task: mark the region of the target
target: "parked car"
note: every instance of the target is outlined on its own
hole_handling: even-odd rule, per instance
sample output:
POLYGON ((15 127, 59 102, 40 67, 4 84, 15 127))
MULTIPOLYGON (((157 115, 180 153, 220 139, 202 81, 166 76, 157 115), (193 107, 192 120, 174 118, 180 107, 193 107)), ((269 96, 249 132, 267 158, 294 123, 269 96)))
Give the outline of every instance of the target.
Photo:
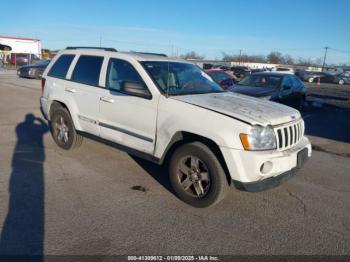
POLYGON ((212 79, 224 89, 227 89, 233 86, 234 83, 238 80, 236 76, 235 75, 223 70, 219 69, 213 69, 209 70, 204 71, 213 78, 212 79))
POLYGON ((293 76, 295 72, 293 68, 285 67, 277 67, 272 71, 277 72, 281 72, 287 74, 293 74, 293 76))
POLYGON ((212 205, 223 199, 230 185, 234 185, 240 189, 251 191, 260 191, 277 185, 296 174, 295 170, 301 167, 311 155, 311 146, 309 141, 304 135, 304 122, 298 111, 283 105, 225 91, 197 66, 188 61, 175 59, 157 55, 119 52, 113 49, 71 47, 60 51, 45 70, 42 79, 42 95, 40 99, 41 109, 45 118, 49 120, 52 137, 58 147, 64 150, 72 150, 80 145, 84 136, 127 151, 132 154, 160 164, 168 165, 170 182, 177 196, 185 202, 196 207, 204 207, 212 205))
POLYGON ((290 106, 297 108, 300 112, 302 110, 306 99, 306 93, 307 87, 295 76, 287 73, 265 72, 260 72, 247 76, 240 81, 234 85, 233 92, 239 93, 281 103, 290 106))
POLYGON ((341 85, 346 84, 350 84, 350 73, 348 72, 344 72, 346 73, 342 73, 334 76, 334 78, 333 82, 336 83, 340 84, 341 85))
POLYGON ((320 72, 318 76, 314 80, 314 82, 317 82, 318 80, 318 78, 321 83, 334 83, 335 79, 335 75, 328 73, 324 72, 320 72))
POLYGON ((316 82, 319 80, 323 83, 332 83, 334 80, 334 75, 332 75, 328 73, 322 72, 304 71, 300 71, 296 74, 302 81, 312 83, 312 82, 316 82))
POLYGON ((42 60, 34 64, 22 66, 17 71, 17 75, 20 77, 33 78, 40 79, 45 69, 48 65, 50 62, 50 60, 42 60))
POLYGON ((37 62, 40 61, 39 57, 33 54, 17 53, 12 53, 10 56, 10 62, 14 65, 15 65, 19 66, 32 64, 37 62))
POLYGON ((261 68, 257 69, 253 69, 251 70, 251 74, 262 72, 268 71, 268 70, 264 68, 261 68))
POLYGON ((233 73, 237 78, 241 78, 245 76, 250 74, 251 72, 251 71, 248 67, 242 66, 234 66, 230 68, 233 73))

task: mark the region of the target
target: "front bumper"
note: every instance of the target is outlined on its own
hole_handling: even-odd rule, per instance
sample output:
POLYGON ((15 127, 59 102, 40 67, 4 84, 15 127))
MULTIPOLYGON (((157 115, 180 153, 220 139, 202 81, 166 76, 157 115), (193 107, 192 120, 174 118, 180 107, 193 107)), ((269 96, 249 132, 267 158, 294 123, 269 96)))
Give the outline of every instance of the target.
POLYGON ((299 143, 292 148, 282 151, 250 151, 238 150, 227 148, 221 148, 222 152, 234 185, 240 189, 251 191, 261 191, 278 185, 285 181, 296 174, 296 172, 311 155, 312 151, 310 141, 304 136, 299 143), (300 163, 298 163, 298 156, 299 152, 305 152, 306 159, 300 163), (267 162, 270 168, 266 170, 262 168, 263 164, 266 164, 267 162))
POLYGON ((238 189, 243 191, 256 192, 264 191, 277 186, 288 180, 296 174, 298 170, 298 168, 294 168, 291 170, 274 177, 267 178, 263 180, 254 182, 241 182, 236 180, 232 180, 232 184, 238 189))
POLYGON ((19 77, 28 78, 36 78, 36 74, 34 70, 20 69, 18 71, 17 69, 17 74, 19 77))

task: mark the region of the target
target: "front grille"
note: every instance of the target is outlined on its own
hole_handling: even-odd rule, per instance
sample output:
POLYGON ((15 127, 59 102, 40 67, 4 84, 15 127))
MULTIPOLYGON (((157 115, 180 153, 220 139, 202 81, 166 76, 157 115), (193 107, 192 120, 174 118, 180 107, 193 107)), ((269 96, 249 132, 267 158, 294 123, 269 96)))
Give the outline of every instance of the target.
POLYGON ((275 136, 276 134, 277 146, 278 150, 283 150, 291 148, 301 140, 304 134, 304 123, 302 119, 299 120, 295 122, 283 125, 277 126, 274 128, 275 136))

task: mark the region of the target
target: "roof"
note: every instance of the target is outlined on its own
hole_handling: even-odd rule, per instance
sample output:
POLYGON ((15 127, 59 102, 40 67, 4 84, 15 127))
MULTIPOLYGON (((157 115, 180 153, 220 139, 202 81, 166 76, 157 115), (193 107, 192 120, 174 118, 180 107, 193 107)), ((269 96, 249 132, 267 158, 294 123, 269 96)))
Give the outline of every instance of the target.
POLYGON ((100 55, 105 55, 107 52, 109 56, 116 57, 130 57, 138 61, 155 61, 174 62, 180 62, 192 64, 192 62, 181 59, 171 58, 160 55, 156 55, 152 54, 144 53, 131 52, 107 51, 100 48, 78 48, 76 49, 65 49, 60 51, 60 53, 71 54, 79 54, 100 55))
POLYGON ((19 40, 23 40, 36 41, 40 41, 40 39, 29 38, 25 37, 21 37, 7 36, 0 35, 0 38, 12 39, 19 40))

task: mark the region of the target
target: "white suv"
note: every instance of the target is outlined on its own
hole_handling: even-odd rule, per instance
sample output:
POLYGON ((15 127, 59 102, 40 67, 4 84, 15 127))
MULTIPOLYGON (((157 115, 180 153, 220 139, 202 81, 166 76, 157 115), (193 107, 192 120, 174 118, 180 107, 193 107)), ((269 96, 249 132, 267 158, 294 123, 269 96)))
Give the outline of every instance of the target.
POLYGON ((222 200, 229 185, 248 191, 260 191, 277 185, 294 174, 311 155, 311 146, 304 134, 304 123, 299 112, 289 107, 279 104, 225 91, 197 66, 187 61, 179 60, 156 54, 118 52, 114 49, 71 47, 58 53, 43 73, 42 87, 41 108, 46 119, 50 121, 52 136, 59 147, 69 150, 81 144, 84 135, 116 147, 159 164, 168 163, 170 181, 176 194, 185 202, 196 207, 206 207, 222 200))

